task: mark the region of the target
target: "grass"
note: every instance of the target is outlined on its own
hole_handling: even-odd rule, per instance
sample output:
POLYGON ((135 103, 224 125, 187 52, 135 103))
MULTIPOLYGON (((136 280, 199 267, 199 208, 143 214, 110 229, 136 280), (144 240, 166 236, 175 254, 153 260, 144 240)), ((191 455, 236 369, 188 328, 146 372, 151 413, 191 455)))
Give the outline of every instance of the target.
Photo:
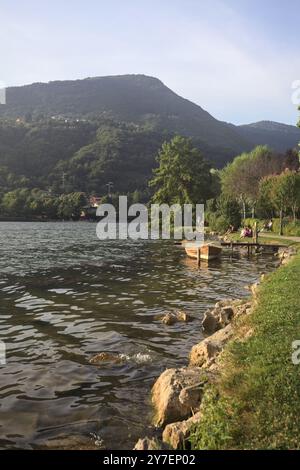
MULTIPOLYGON (((289 246, 293 245, 296 243, 294 241, 290 240, 275 234, 273 236, 272 232, 268 232, 269 237, 265 237, 259 236, 258 238, 258 242, 262 244, 279 244, 289 246)), ((249 243, 253 242, 253 238, 241 238, 240 236, 240 232, 236 232, 231 234, 226 235, 227 238, 232 241, 235 242, 241 241, 246 243, 249 242, 249 243)))
POLYGON ((300 340, 300 298, 299 294, 300 274, 300 253, 290 263, 268 276, 259 289, 258 302, 252 314, 240 320, 236 326, 237 336, 226 348, 222 361, 221 375, 216 385, 207 388, 202 406, 203 418, 194 431, 191 438, 192 449, 300 449, 300 365, 294 365, 292 361, 292 343, 296 340, 300 340), (253 334, 245 340, 244 333, 251 330, 253 334))

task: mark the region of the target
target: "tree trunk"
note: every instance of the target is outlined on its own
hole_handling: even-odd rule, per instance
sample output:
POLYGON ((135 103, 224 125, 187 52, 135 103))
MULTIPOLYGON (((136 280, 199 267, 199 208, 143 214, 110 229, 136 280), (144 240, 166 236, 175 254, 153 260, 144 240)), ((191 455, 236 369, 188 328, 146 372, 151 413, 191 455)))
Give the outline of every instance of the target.
POLYGON ((283 234, 283 210, 281 207, 280 212, 280 231, 279 235, 282 236, 283 234))
POLYGON ((295 225, 296 222, 296 214, 297 210, 295 206, 294 205, 292 209, 293 213, 293 219, 295 225))
POLYGON ((246 216, 246 206, 245 201, 242 201, 243 209, 243 219, 245 222, 246 216))
POLYGON ((253 205, 252 210, 252 219, 256 218, 255 217, 255 208, 253 205))

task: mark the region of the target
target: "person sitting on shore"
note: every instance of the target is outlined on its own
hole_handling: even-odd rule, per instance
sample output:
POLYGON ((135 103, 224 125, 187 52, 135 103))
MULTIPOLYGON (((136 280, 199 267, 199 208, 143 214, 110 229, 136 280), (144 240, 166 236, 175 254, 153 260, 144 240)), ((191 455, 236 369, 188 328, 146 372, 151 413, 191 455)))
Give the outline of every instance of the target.
POLYGON ((247 226, 243 228, 241 234, 241 238, 245 238, 248 237, 246 238, 252 237, 252 230, 250 226, 247 226))
POLYGON ((273 226, 273 222, 271 218, 270 220, 265 222, 262 230, 261 230, 262 232, 267 231, 272 231, 273 226))
POLYGON ((224 234, 227 235, 228 235, 235 232, 235 229, 233 225, 230 225, 226 233, 224 234))

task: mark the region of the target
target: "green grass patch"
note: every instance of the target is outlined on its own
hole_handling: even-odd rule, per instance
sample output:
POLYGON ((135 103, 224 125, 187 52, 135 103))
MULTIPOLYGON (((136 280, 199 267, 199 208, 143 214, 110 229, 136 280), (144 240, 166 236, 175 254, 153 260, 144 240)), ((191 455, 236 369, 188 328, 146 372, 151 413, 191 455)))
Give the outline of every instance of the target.
POLYGON ((228 345, 223 356, 221 377, 217 384, 208 388, 202 405, 203 419, 197 426, 191 436, 192 449, 300 449, 300 365, 294 365, 292 361, 292 343, 296 340, 300 340, 300 253, 290 263, 268 276, 260 288, 257 305, 252 315, 243 318, 237 326, 237 338, 228 345), (253 330, 252 336, 246 340, 243 337, 243 332, 253 330))
MULTIPOLYGON (((297 245, 297 243, 293 241, 272 233, 273 232, 268 232, 266 237, 262 236, 258 236, 258 242, 262 244, 275 244, 284 245, 288 246, 297 245)), ((226 235, 226 236, 229 240, 234 242, 253 243, 253 238, 241 238, 240 236, 240 232, 234 232, 234 233, 226 235)))

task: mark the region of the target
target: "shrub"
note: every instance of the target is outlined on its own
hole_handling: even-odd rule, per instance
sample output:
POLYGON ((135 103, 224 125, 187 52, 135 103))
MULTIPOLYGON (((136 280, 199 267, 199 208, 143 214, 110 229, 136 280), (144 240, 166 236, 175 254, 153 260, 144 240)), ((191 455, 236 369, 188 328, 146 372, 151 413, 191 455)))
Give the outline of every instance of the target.
POLYGON ((222 232, 226 232, 230 226, 232 226, 237 229, 240 227, 241 221, 241 216, 239 204, 235 200, 224 196, 222 196, 216 200, 211 200, 207 201, 206 208, 206 220, 208 224, 213 231, 222 232))
MULTIPOLYGON (((283 235, 294 236, 300 236, 300 222, 299 220, 295 222, 291 221, 290 220, 290 219, 285 218, 283 221, 283 235)), ((272 219, 273 221, 273 225, 272 232, 279 234, 280 230, 280 219, 276 218, 277 219, 272 219)))

